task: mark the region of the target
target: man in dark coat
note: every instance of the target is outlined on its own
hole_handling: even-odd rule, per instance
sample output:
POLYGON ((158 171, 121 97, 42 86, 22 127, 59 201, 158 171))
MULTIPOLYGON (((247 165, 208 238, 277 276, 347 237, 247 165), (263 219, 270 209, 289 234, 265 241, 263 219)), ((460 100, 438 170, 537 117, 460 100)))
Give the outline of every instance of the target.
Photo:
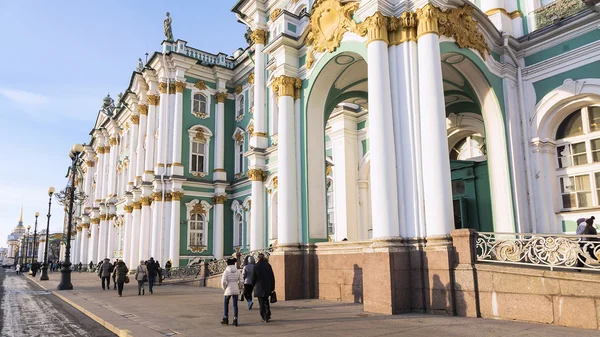
POLYGON ((110 278, 113 267, 108 258, 105 258, 103 262, 99 268, 98 275, 101 278, 102 282, 102 289, 105 290, 106 288, 110 289, 110 278), (106 282, 106 286, 105 288, 105 284, 106 282))
POLYGON ((272 268, 263 254, 258 254, 258 262, 256 263, 252 272, 252 282, 254 289, 254 296, 258 298, 260 309, 260 314, 263 321, 267 322, 271 319, 271 315, 269 297, 275 289, 275 280, 272 268))
POLYGON ((152 295, 153 293, 153 287, 155 279, 158 273, 158 269, 159 267, 153 258, 152 256, 149 261, 147 261, 146 265, 148 272, 148 278, 149 290, 152 295))

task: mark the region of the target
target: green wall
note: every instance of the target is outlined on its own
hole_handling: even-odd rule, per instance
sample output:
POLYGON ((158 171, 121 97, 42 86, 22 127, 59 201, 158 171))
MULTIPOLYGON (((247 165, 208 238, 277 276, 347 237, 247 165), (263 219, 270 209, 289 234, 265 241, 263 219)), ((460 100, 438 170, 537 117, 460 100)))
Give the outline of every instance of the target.
POLYGON ((574 38, 566 41, 557 45, 541 51, 537 53, 527 56, 524 59, 526 66, 534 64, 570 51, 574 49, 578 48, 596 41, 600 39, 600 30, 598 29, 592 31, 574 38))
POLYGON ((540 102, 543 97, 553 90, 561 86, 566 79, 580 80, 586 78, 600 78, 600 61, 596 61, 580 67, 556 75, 537 82, 533 83, 536 95, 536 102, 540 102))

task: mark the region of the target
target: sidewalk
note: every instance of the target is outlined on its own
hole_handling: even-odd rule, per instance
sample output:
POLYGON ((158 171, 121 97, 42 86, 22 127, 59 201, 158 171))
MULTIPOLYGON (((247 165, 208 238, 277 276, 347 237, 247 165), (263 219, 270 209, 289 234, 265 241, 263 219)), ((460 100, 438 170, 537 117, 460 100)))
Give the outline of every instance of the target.
MULTIPOLYGON (((221 326, 223 303, 222 291, 216 289, 175 285, 156 286, 153 296, 146 289, 146 296, 138 296, 135 280, 125 286, 123 297, 119 299, 116 290, 103 291, 98 277, 94 274, 73 272, 72 277, 73 291, 53 291, 57 295, 118 335, 151 337, 158 336, 254 336, 258 335, 303 336, 314 334, 321 336, 443 336, 447 337, 494 336, 599 336, 599 331, 568 328, 508 321, 439 316, 423 314, 411 314, 387 316, 362 312, 362 305, 357 304, 319 300, 300 300, 272 304, 273 320, 268 323, 261 323, 257 303, 251 311, 246 310, 246 304, 240 302, 239 327, 221 326)), ((60 273, 52 273, 48 282, 26 276, 31 280, 50 290, 55 290, 59 282, 60 273)))

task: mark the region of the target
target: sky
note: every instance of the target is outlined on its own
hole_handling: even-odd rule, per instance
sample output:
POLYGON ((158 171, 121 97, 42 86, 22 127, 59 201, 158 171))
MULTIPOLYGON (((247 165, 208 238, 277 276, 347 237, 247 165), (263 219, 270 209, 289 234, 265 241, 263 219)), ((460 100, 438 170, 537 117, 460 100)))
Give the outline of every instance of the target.
MULTIPOLYGON (((18 1, 0 0, 0 30, 5 38, 0 60, 0 247, 7 247, 6 238, 17 224, 22 203, 24 224, 34 226, 35 212, 39 212, 38 231, 46 226, 48 207, 47 189, 52 185, 58 191, 65 188, 67 181, 65 177, 70 161, 68 153, 74 143, 89 143, 90 134, 103 98, 109 92, 113 98, 126 89, 138 59, 161 49, 165 13, 170 11, 174 38, 188 41, 188 46, 214 53, 223 52, 230 55, 238 48, 247 46, 244 38, 245 26, 237 22, 235 14, 230 11, 237 0, 133 1, 112 0, 92 1, 70 0, 53 1, 41 0, 24 0, 18 1)), ((60 232, 64 215, 62 207, 53 198, 50 225, 50 232, 60 232)))

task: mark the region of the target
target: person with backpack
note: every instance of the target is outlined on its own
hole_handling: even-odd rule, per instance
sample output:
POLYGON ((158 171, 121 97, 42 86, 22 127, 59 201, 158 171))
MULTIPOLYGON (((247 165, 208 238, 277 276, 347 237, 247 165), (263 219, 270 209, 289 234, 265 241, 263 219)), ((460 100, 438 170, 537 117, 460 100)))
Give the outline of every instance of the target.
POLYGON ((253 306, 252 293, 253 289, 252 280, 252 275, 254 267, 255 261, 253 256, 249 255, 244 259, 244 265, 242 274, 244 281, 244 287, 243 296, 247 301, 247 310, 251 310, 253 306))
POLYGON ((233 325, 238 327, 238 297, 244 281, 241 274, 236 268, 237 259, 233 258, 227 259, 227 267, 224 272, 221 279, 221 284, 224 291, 224 315, 221 324, 225 325, 229 325, 229 302, 233 297, 233 308, 234 312, 233 325))
POLYGON ((99 268, 98 275, 101 278, 102 282, 102 289, 105 290, 106 288, 110 289, 110 277, 113 270, 113 267, 108 258, 105 258, 103 262, 99 268), (106 286, 105 288, 105 284, 106 282, 106 286))

